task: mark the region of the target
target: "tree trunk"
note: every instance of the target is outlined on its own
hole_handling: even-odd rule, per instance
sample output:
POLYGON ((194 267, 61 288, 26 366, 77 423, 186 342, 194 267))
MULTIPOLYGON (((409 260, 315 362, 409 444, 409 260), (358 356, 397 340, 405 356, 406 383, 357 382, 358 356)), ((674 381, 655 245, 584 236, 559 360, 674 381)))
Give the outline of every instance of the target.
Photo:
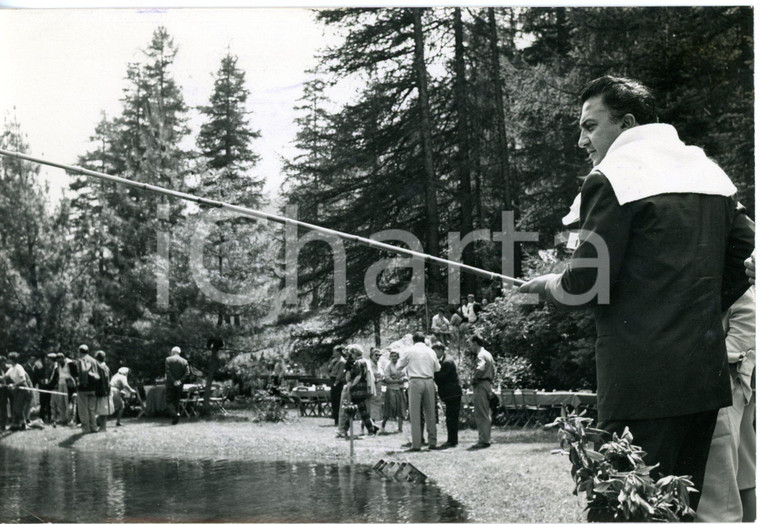
POLYGON ((206 380, 202 409, 204 415, 210 413, 210 399, 212 394, 213 384, 213 378, 218 367, 218 353, 219 349, 215 346, 212 346, 208 374, 206 380))
MULTIPOLYGON (((470 158, 471 159, 468 120, 466 74, 463 38, 463 27, 460 7, 454 9, 455 51, 455 106, 457 113, 458 154, 457 162, 459 183, 459 193, 461 216, 461 235, 463 236, 472 231, 473 225, 471 179, 470 158)), ((463 264, 474 266, 473 246, 469 245, 463 251, 463 264)), ((464 285, 465 294, 474 292, 474 276, 465 272, 464 285)))
MULTIPOLYGON (((496 26, 494 8, 490 7, 488 11, 489 43, 491 62, 490 73, 494 91, 498 145, 499 172, 503 187, 503 202, 504 210, 515 210, 515 221, 519 219, 516 203, 516 195, 519 189, 512 173, 510 161, 510 147, 507 137, 504 104, 504 96, 500 71, 497 27, 496 26)), ((518 277, 522 275, 521 258, 521 244, 516 242, 514 252, 514 276, 518 277)))
MULTIPOLYGON (((424 43, 421 17, 422 13, 422 8, 412 8, 415 44, 414 53, 414 66, 418 92, 418 102, 420 114, 420 127, 425 178, 426 220, 426 250, 429 255, 439 256, 439 237, 438 233, 439 221, 437 206, 437 182, 433 164, 432 139, 432 122, 429 103, 427 80, 424 52, 424 43)), ((440 271, 433 265, 430 269, 431 287, 437 289, 442 282, 440 271)))
POLYGON ((379 315, 377 318, 373 319, 374 335, 374 342, 375 346, 379 348, 381 345, 381 323, 379 315))

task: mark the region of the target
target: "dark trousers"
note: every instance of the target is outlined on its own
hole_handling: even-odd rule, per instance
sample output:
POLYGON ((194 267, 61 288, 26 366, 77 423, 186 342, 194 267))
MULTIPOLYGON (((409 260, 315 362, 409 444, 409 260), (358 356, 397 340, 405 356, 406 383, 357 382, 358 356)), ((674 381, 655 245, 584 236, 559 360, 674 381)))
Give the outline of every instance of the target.
POLYGON ((11 392, 12 425, 18 427, 24 426, 28 423, 27 416, 27 410, 31 403, 33 395, 31 391, 18 389, 13 389, 11 392))
POLYGON ((446 424, 447 432, 447 442, 452 445, 458 445, 458 434, 459 418, 461 407, 461 397, 454 397, 443 400, 445 407, 446 424))
POLYGON ((167 407, 171 416, 175 419, 179 419, 179 410, 180 400, 182 396, 183 389, 183 385, 175 386, 172 384, 166 384, 166 397, 167 407))
POLYGON ((343 385, 344 384, 332 385, 330 392, 331 397, 332 417, 333 415, 335 425, 338 425, 339 420, 340 402, 343 385))
POLYGON ((49 422, 51 419, 51 398, 53 396, 49 393, 42 393, 42 391, 39 395, 40 407, 40 418, 45 422, 49 422))
POLYGON ((4 430, 9 424, 10 418, 10 414, 9 410, 10 406, 10 391, 8 387, 0 387, 0 430, 4 430))
POLYGON ((701 493, 707 460, 718 412, 714 410, 689 415, 656 419, 602 421, 597 425, 600 429, 621 435, 627 425, 633 437, 633 444, 641 447, 647 454, 643 459, 647 465, 660 464, 651 472, 654 479, 669 475, 690 475, 698 493, 691 493, 690 506, 696 511, 701 493))

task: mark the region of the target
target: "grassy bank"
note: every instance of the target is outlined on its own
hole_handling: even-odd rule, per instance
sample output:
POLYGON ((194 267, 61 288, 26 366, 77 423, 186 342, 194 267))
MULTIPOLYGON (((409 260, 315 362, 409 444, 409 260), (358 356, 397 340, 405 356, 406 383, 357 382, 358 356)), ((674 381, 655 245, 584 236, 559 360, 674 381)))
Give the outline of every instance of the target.
MULTIPOLYGON (((459 447, 446 450, 409 453, 402 446, 408 439, 408 424, 404 425, 407 434, 391 434, 368 437, 355 441, 355 462, 370 465, 381 459, 411 462, 447 493, 465 505, 470 520, 481 522, 569 522, 583 521, 582 504, 573 496, 568 457, 550 454, 557 446, 556 435, 551 432, 494 428, 491 448, 471 452, 467 448, 478 440, 475 430, 461 430, 459 447)), ((66 447, 84 451, 95 451, 134 456, 147 455, 181 458, 221 458, 249 460, 282 460, 313 463, 349 463, 349 441, 334 438, 333 420, 325 418, 302 418, 292 413, 285 423, 253 423, 245 410, 233 410, 228 417, 211 420, 184 420, 172 427, 167 419, 126 419, 122 427, 114 427, 112 421, 106 433, 83 435, 75 428, 61 427, 2 434, 0 445, 38 449, 66 447)), ((445 426, 439 425, 438 431, 445 441, 445 426)))

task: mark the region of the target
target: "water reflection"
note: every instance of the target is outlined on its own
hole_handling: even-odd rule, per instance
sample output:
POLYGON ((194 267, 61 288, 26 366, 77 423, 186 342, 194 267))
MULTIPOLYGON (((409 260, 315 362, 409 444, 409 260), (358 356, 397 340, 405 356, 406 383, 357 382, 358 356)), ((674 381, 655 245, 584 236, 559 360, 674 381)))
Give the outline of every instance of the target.
POLYGON ((461 522, 467 518, 462 506, 433 485, 396 483, 377 477, 368 467, 276 462, 266 463, 217 460, 176 460, 118 457, 64 450, 33 452, 0 448, 0 522, 208 521, 325 522, 461 522))

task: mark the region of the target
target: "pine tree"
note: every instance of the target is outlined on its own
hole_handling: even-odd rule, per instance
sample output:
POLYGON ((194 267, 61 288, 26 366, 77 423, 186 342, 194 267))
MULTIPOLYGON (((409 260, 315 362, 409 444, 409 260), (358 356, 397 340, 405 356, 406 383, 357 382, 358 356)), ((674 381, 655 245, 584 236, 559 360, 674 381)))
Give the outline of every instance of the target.
MULTIPOLYGON (((260 158, 252 150, 252 141, 260 136, 260 132, 251 130, 247 115, 251 113, 246 108, 249 91, 245 84, 245 72, 237 67, 238 58, 228 52, 222 59, 221 64, 214 81, 214 89, 210 98, 210 105, 198 108, 207 119, 201 126, 197 141, 203 165, 199 191, 203 196, 257 209, 265 201, 262 192, 263 180, 254 178, 250 172, 260 158)), ((207 240, 206 249, 209 262, 208 268, 213 268, 215 286, 231 293, 255 282, 261 287, 267 276, 255 259, 264 249, 261 227, 246 217, 219 222, 207 240), (252 269, 259 268, 258 275, 252 269)), ((232 308, 221 303, 210 305, 216 312, 218 326, 225 322, 240 325, 242 312, 256 316, 256 310, 266 305, 261 303, 245 308, 232 308)))
POLYGON ((252 151, 251 142, 261 136, 259 131, 253 131, 248 121, 246 104, 250 92, 245 84, 245 72, 237 67, 238 58, 229 53, 223 57, 214 81, 214 89, 210 98, 210 105, 198 108, 208 118, 201 126, 197 141, 198 147, 207 167, 211 171, 202 177, 201 188, 204 195, 210 198, 218 198, 241 205, 256 207, 261 206, 263 180, 254 178, 249 171, 255 166, 260 157, 252 151), (212 172, 214 176, 208 176, 212 172))

